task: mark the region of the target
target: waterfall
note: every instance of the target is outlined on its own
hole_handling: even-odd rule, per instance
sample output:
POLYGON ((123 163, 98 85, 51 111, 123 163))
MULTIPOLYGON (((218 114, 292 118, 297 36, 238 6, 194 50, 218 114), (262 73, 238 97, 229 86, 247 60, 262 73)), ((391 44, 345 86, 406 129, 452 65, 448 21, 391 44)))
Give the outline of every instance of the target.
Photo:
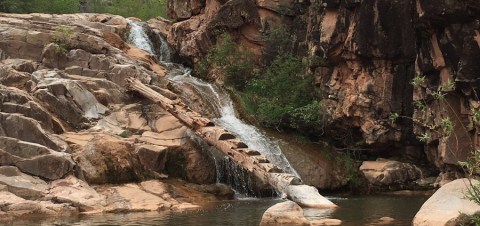
POLYGON ((152 34, 155 34, 155 38, 160 41, 160 45, 158 51, 154 46, 151 39, 145 31, 145 23, 136 21, 129 19, 127 19, 128 24, 131 26, 129 35, 128 36, 128 41, 135 46, 140 49, 144 50, 149 53, 156 57, 158 61, 167 63, 170 63, 171 59, 171 51, 169 46, 164 37, 158 33, 152 31, 152 34))
MULTIPOLYGON (((189 85, 194 88, 197 93, 212 106, 217 111, 219 116, 212 120, 218 125, 228 130, 237 136, 249 146, 267 157, 268 160, 280 168, 285 172, 293 174, 300 178, 299 174, 295 171, 283 154, 277 142, 271 139, 254 126, 248 124, 237 117, 231 98, 225 90, 215 84, 209 83, 195 77, 191 76, 191 69, 187 68, 182 65, 166 61, 161 61, 161 63, 169 67, 170 71, 166 77, 174 83, 181 85, 189 85)), ((156 56, 153 45, 140 22, 129 20, 131 26, 131 30, 129 36, 129 41, 134 45, 156 56)), ((162 37, 161 40, 161 46, 167 46, 159 51, 169 51, 160 53, 161 56, 170 55, 168 45, 162 37)), ((232 170, 234 175, 241 175, 240 171, 236 168, 232 167, 230 163, 220 165, 227 165, 227 170, 232 170)), ((248 180, 247 183, 240 182, 236 184, 248 184, 248 180)), ((188 99, 189 95, 184 97, 188 99)), ((242 179, 236 178, 237 181, 242 179)))
POLYGON ((284 172, 290 173, 300 178, 298 174, 289 163, 283 154, 277 142, 275 142, 254 126, 250 125, 238 118, 234 109, 233 102, 227 92, 223 89, 215 84, 209 83, 195 77, 191 76, 191 70, 182 66, 173 70, 168 74, 168 78, 172 81, 178 84, 189 84, 196 89, 197 93, 201 94, 208 101, 217 108, 220 116, 212 120, 216 123, 216 124, 228 130, 237 136, 249 146, 264 155, 273 163, 284 170, 284 172))

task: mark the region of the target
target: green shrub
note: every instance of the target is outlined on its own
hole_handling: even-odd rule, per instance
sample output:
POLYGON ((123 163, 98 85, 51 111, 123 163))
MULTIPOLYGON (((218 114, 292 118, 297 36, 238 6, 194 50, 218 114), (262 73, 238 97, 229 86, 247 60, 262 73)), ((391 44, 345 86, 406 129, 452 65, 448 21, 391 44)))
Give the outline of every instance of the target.
POLYGON ((74 30, 72 27, 68 26, 61 25, 56 28, 56 29, 52 37, 52 42, 56 43, 57 44, 57 48, 56 50, 57 54, 66 54, 71 45, 70 40, 73 36, 74 30))
POLYGON ((291 54, 293 51, 292 38, 293 38, 286 28, 282 27, 270 30, 263 35, 262 39, 264 43, 264 47, 263 52, 264 52, 265 64, 269 65, 278 55, 291 54))
POLYGON ((63 14, 74 13, 78 12, 79 8, 79 1, 77 0, 16 0, 0 0, 0 9, 2 12, 17 13, 42 13, 63 14))
POLYGON ((313 76, 305 72, 305 68, 301 60, 291 55, 279 55, 265 71, 261 75, 249 82, 245 92, 258 106, 254 113, 257 117, 264 125, 277 128, 282 127, 288 127, 297 129, 318 127, 322 124, 324 116, 323 109, 323 105, 317 99, 315 95, 313 83, 313 76))
POLYGON ((167 0, 112 0, 108 1, 102 0, 92 0, 88 8, 92 9, 92 12, 99 13, 108 13, 118 15, 125 17, 136 17, 146 21, 152 18, 160 16, 166 18, 167 18, 167 0))
POLYGON ((200 77, 209 78, 208 74, 213 71, 222 75, 225 79, 225 84, 233 87, 237 90, 242 90, 246 87, 247 83, 253 76, 255 72, 253 60, 254 58, 253 53, 242 47, 238 48, 230 35, 226 33, 220 34, 216 46, 211 48, 205 58, 196 66, 196 72, 200 77))

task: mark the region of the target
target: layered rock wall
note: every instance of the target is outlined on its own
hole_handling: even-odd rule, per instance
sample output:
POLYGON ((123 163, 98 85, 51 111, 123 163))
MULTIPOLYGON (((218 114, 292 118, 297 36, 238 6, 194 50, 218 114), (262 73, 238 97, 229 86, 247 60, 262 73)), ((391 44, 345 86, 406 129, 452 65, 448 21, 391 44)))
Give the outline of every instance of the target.
POLYGON ((320 98, 331 116, 326 133, 336 146, 355 149, 355 144, 362 143, 362 148, 388 156, 394 154, 412 160, 426 159, 440 168, 464 159, 472 149, 472 143, 476 143, 475 131, 462 129, 471 122, 471 109, 478 107, 476 92, 479 57, 479 23, 480 7, 477 1, 441 1, 415 0, 397 1, 375 0, 272 1, 234 0, 229 1, 207 0, 204 7, 198 14, 179 18, 175 11, 192 11, 188 4, 182 4, 187 8, 179 9, 180 2, 192 1, 174 1, 178 7, 170 7, 170 16, 181 21, 167 25, 172 30, 168 40, 176 47, 180 55, 197 63, 216 42, 217 35, 222 32, 229 32, 237 43, 246 46, 261 57, 268 57, 267 46, 261 36, 282 26, 291 32, 290 40, 297 56, 314 56, 325 59, 323 63, 310 68, 315 75, 320 98), (424 133, 428 122, 438 121, 448 114, 455 124, 456 139, 433 136, 429 141, 426 150, 417 137, 424 133), (450 80, 456 82, 456 89, 448 91, 446 102, 438 103, 426 101, 427 112, 414 107, 415 101, 428 96, 427 90, 435 88, 450 80), (423 89, 410 84, 415 75, 426 75, 428 82, 423 89), (400 116, 393 123, 390 117, 394 112, 400 116), (450 109, 444 115, 439 109, 450 109), (226 19, 223 15, 228 15, 236 20, 226 19), (459 143, 459 147, 452 147, 453 143, 459 143))

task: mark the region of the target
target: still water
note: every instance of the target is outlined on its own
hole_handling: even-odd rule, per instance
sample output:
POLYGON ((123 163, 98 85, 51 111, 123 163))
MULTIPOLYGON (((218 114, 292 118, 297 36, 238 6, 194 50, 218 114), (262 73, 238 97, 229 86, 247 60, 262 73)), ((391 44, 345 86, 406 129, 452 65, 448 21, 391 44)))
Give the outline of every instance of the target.
MULTIPOLYGON (((226 225, 245 226, 258 226, 265 209, 283 200, 276 199, 244 199, 239 200, 222 202, 215 204, 211 207, 204 210, 184 212, 180 213, 176 212, 160 212, 117 214, 84 215, 72 217, 43 219, 40 218, 18 219, 5 225, 24 225, 28 226, 33 225, 90 225, 94 226, 125 225, 134 226, 139 225, 161 225, 184 226, 196 225, 201 226, 222 226, 226 225)), ((388 216, 396 219, 391 225, 410 225, 413 217, 427 197, 423 196, 360 196, 343 198, 335 197, 328 197, 340 207, 334 211, 319 211, 308 209, 305 210, 305 214, 309 219, 322 218, 334 218, 343 220, 342 225, 374 225, 379 218, 388 216)))

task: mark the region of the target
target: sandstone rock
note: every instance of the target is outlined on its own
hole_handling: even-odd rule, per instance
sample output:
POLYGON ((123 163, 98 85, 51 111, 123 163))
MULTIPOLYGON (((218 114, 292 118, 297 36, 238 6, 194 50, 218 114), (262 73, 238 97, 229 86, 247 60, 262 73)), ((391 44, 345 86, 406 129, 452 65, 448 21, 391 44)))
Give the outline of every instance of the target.
POLYGON ((266 210, 262 217, 260 224, 261 226, 278 225, 310 225, 309 221, 304 217, 302 208, 294 202, 290 201, 284 201, 286 202, 279 203, 273 206, 266 210))
POLYGON ((76 209, 66 204, 57 204, 47 201, 36 201, 26 200, 15 195, 9 192, 4 191, 0 191, 0 207, 2 219, 0 220, 8 220, 14 217, 19 217, 24 215, 41 214, 46 215, 44 214, 57 215, 70 215, 74 213, 79 213, 76 209))
POLYGON ((421 170, 415 166, 411 164, 395 161, 384 159, 378 159, 375 161, 364 161, 361 166, 360 169, 369 182, 373 185, 382 186, 386 186, 398 184, 403 184, 414 181, 420 178, 422 174, 421 170))
POLYGON ((74 154, 74 159, 81 168, 84 176, 87 182, 95 184, 116 183, 126 183, 140 180, 145 176, 143 167, 134 152, 134 146, 130 143, 114 137, 106 135, 95 136, 82 147, 77 150, 74 154))
POLYGON ((159 173, 164 171, 165 167, 165 164, 167 160, 167 151, 168 153, 167 147, 151 145, 142 145, 137 147, 135 152, 138 156, 141 164, 146 168, 150 170, 152 170, 159 173))
POLYGON ((43 129, 38 122, 32 119, 26 117, 19 114, 15 114, 5 113, 0 112, 0 136, 15 138, 21 141, 29 142, 39 144, 57 151, 64 150, 66 149, 64 142, 59 143, 56 139, 43 129), (20 130, 17 128, 23 128, 20 130))
POLYGON ((5 137, 0 137, 0 163, 7 165, 15 165, 22 171, 40 177, 53 180, 58 179, 72 172, 75 165, 71 158, 70 154, 54 151, 44 146, 38 144, 20 141, 16 139, 5 137))
POLYGON ((214 183, 216 179, 216 173, 214 164, 214 161, 208 153, 204 150, 203 150, 196 144, 190 140, 185 139, 179 147, 174 149, 169 150, 168 154, 168 158, 166 163, 167 173, 170 175, 175 176, 186 179, 188 181, 194 183, 203 184, 207 184, 214 183))
POLYGON ((170 18, 183 20, 181 19, 187 19, 194 15, 199 14, 205 3, 204 1, 196 0, 169 0, 168 3, 168 15, 170 18))
POLYGON ((79 82, 67 79, 63 79, 56 71, 51 71, 44 70, 40 71, 37 71, 32 74, 39 90, 36 91, 35 96, 46 103, 50 110, 60 116, 66 121, 74 125, 88 122, 91 119, 97 119, 108 111, 108 108, 99 103, 91 92, 83 87, 79 82))
POLYGON ((57 202, 64 203, 70 203, 73 207, 78 207, 81 212, 96 212, 101 211, 105 203, 105 198, 99 194, 85 182, 74 177, 74 176, 70 176, 64 179, 54 181, 51 183, 49 192, 48 196, 52 198, 57 202))
POLYGON ((314 187, 306 185, 289 185, 284 192, 289 199, 295 202, 304 207, 319 208, 333 208, 337 207, 336 205, 324 197, 319 194, 318 190, 314 187))
MULTIPOLYGON (((465 197, 470 186, 470 181, 467 179, 458 179, 443 186, 432 195, 422 206, 413 219, 413 226, 450 225, 457 225, 460 214, 473 215, 478 215, 480 212, 480 206, 477 204, 469 200, 465 197)), ((475 180, 471 180, 472 184, 478 184, 479 182, 475 180)))
POLYGON ((155 211, 164 209, 169 208, 166 206, 170 206, 166 201, 159 197, 150 193, 145 192, 138 185, 132 184, 127 184, 120 186, 107 188, 99 193, 105 196, 107 201, 107 205, 105 209, 108 212, 120 212, 131 211, 135 212, 144 211, 155 211))
POLYGON ((29 94, 24 91, 15 88, 2 86, 0 84, 0 95, 2 96, 2 100, 0 102, 0 111, 6 113, 19 113, 26 117, 34 119, 38 121, 44 129, 48 131, 58 132, 62 132, 65 130, 60 123, 55 119, 52 116, 49 112, 32 98, 29 94))
POLYGON ((48 188, 48 186, 46 182, 36 177, 31 176, 23 173, 17 168, 12 166, 0 166, 0 185, 5 185, 6 187, 5 191, 8 191, 17 196, 21 197, 25 199, 35 199, 40 198, 44 196, 48 188))

